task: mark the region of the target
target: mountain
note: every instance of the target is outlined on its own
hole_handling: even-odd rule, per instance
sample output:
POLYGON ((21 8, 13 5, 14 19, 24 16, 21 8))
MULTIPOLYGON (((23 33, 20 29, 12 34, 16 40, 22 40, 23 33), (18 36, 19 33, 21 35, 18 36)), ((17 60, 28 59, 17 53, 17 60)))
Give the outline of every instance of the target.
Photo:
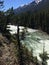
POLYGON ((30 4, 22 6, 21 8, 21 6, 13 11, 16 13, 20 13, 28 11, 31 11, 33 10, 33 12, 36 5, 37 5, 35 1, 33 2, 30 3, 30 4), (32 10, 31 10, 31 9, 32 9, 32 10))
POLYGON ((35 1, 37 4, 43 0, 35 0, 35 1))
POLYGON ((14 13, 21 13, 29 11, 32 12, 36 12, 43 9, 45 10, 45 9, 49 8, 49 0, 38 0, 38 2, 35 1, 37 0, 34 1, 27 5, 21 6, 23 7, 20 6, 19 8, 15 9, 14 8, 14 13))
POLYGON ((47 10, 49 7, 49 0, 42 0, 37 6, 37 10, 39 11, 40 10, 47 10))

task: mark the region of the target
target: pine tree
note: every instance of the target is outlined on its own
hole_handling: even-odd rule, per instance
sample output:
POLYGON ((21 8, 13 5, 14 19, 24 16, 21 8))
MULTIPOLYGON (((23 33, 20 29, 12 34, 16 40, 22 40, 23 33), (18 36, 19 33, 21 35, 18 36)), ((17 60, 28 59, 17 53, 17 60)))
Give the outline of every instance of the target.
POLYGON ((0 9, 4 7, 3 6, 4 1, 0 0, 0 9))

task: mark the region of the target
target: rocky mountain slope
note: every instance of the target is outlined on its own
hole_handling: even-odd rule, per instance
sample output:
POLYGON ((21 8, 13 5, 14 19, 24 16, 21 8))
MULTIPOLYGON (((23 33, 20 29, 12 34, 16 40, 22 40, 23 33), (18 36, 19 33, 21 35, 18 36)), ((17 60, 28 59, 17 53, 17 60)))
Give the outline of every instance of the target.
POLYGON ((19 13, 23 13, 28 11, 32 12, 36 12, 44 9, 45 10, 47 10, 49 7, 49 0, 42 0, 38 3, 37 3, 34 1, 30 3, 27 5, 25 5, 21 7, 21 6, 16 9, 14 9, 14 13, 19 14, 19 13))

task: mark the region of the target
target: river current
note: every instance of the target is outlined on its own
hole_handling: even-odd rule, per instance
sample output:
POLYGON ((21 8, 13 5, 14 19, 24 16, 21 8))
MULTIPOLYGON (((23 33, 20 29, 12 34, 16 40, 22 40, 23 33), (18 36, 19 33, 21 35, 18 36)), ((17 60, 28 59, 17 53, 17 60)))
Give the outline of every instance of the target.
MULTIPOLYGON (((37 56, 38 60, 42 61, 41 60, 41 58, 39 56, 40 53, 43 53, 43 45, 45 45, 45 51, 49 54, 49 35, 44 32, 41 32, 43 31, 33 29, 27 28, 27 32, 28 31, 26 35, 25 40, 21 40, 22 44, 23 44, 31 51, 32 48, 33 50, 33 55, 36 56, 37 56)), ((6 28, 11 30, 13 30, 9 32, 12 34, 18 33, 17 32, 17 26, 11 25, 6 26, 10 28, 6 28)), ((20 27, 20 31, 21 33, 23 28, 25 28, 20 26, 19 29, 20 27)), ((48 65, 49 65, 49 60, 47 60, 48 65)), ((49 55, 48 55, 48 56, 49 56, 49 55)))

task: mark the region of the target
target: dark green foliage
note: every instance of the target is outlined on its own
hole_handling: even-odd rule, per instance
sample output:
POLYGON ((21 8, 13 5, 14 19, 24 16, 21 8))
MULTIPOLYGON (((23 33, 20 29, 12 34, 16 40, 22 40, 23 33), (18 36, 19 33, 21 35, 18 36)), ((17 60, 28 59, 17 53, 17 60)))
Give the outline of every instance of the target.
POLYGON ((0 31, 4 31, 6 23, 6 16, 3 14, 5 13, 0 11, 0 31))
MULTIPOLYGON (((36 29, 40 29, 48 33, 49 33, 49 8, 48 10, 44 10, 34 13, 30 12, 32 13, 28 12, 30 11, 16 15, 15 13, 14 15, 13 8, 9 9, 8 11, 10 11, 10 13, 8 12, 9 14, 7 18, 8 20, 7 21, 12 24, 17 25, 18 24, 22 26, 28 27, 36 29), (18 22, 18 20, 19 20, 19 21, 18 22)), ((7 13, 7 12, 6 11, 6 13, 7 13)))
POLYGON ((47 65, 47 61, 49 58, 47 52, 42 53, 44 54, 40 54, 40 58, 42 59, 42 65, 47 65))
POLYGON ((5 12, 0 12, 0 31, 4 31, 6 27, 7 24, 10 23, 16 25, 18 24, 22 26, 29 27, 35 29, 40 29, 48 33, 49 33, 49 9, 47 10, 42 10, 34 13, 27 11, 29 12, 20 13, 22 14, 16 14, 18 15, 14 14, 13 6, 12 8, 8 10, 4 13, 5 12))
POLYGON ((17 44, 18 50, 18 56, 19 58, 18 59, 19 65, 25 65, 23 61, 23 51, 22 46, 20 42, 19 35, 19 25, 17 25, 17 40, 18 46, 17 44))

